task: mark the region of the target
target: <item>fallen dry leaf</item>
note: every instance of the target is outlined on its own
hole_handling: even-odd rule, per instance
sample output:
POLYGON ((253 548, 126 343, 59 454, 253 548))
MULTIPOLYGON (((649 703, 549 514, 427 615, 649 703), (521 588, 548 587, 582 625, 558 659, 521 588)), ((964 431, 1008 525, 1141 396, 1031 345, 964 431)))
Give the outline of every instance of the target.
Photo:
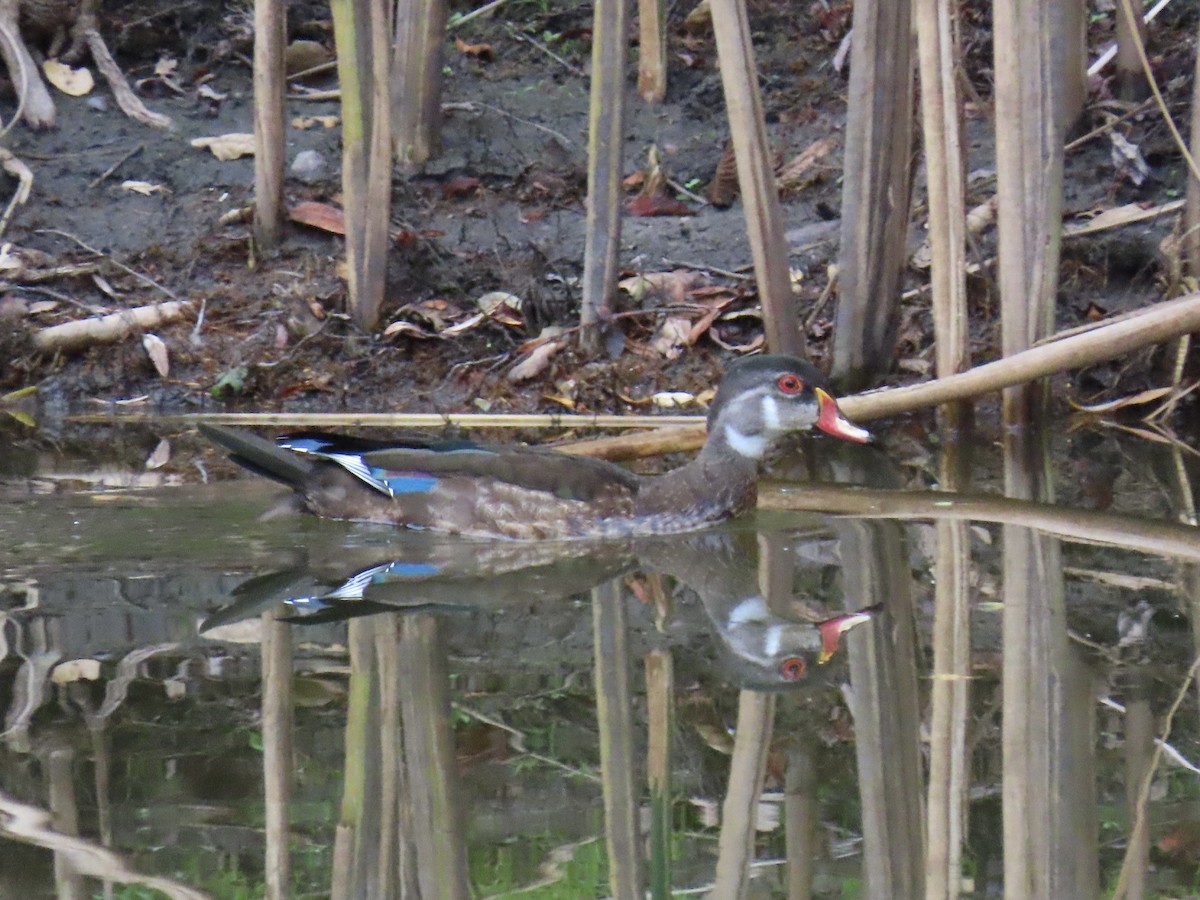
POLYGON ((151 333, 145 333, 142 338, 143 346, 159 375, 165 379, 169 374, 169 358, 167 346, 160 337, 151 333))
POLYGON ((682 391, 666 391, 653 394, 650 399, 654 405, 663 408, 674 408, 687 406, 695 403, 696 398, 693 394, 682 391))
POLYGON ((470 44, 459 38, 455 38, 455 45, 459 52, 463 54, 480 60, 484 62, 491 62, 494 58, 494 49, 491 44, 483 43, 470 44))
POLYGON ((144 465, 147 470, 154 470, 162 467, 169 462, 171 454, 171 445, 168 439, 164 438, 159 441, 155 449, 147 459, 144 465))
POLYGON ((84 68, 74 69, 55 59, 47 59, 43 64, 43 71, 48 81, 61 92, 70 96, 83 96, 91 92, 94 87, 94 80, 90 70, 84 68))
POLYGON ((564 344, 559 340, 551 340, 543 343, 534 348, 526 358, 516 364, 509 372, 507 377, 510 382, 517 383, 531 379, 546 369, 551 359, 564 344))
POLYGON ((695 210, 691 209, 687 204, 674 198, 662 195, 654 195, 640 194, 630 200, 627 206, 627 213, 634 217, 671 216, 689 216, 695 214, 695 210))
POLYGON ((469 176, 461 176, 450 179, 442 187, 442 194, 444 199, 458 199, 475 196, 479 191, 482 184, 480 178, 469 176))
POLYGON ((649 345, 651 349, 667 359, 674 359, 681 355, 688 343, 688 339, 691 329, 691 323, 688 318, 681 316, 668 316, 662 323, 649 345))
POLYGON ((1081 404, 1068 397, 1068 401, 1074 409, 1093 414, 1099 414, 1116 411, 1126 407, 1154 402, 1170 394, 1175 389, 1171 387, 1161 387, 1145 390, 1133 395, 1097 404, 1081 404))
POLYGON ((307 130, 318 125, 324 128, 329 129, 336 128, 340 121, 340 117, 335 115, 328 115, 324 116, 299 116, 292 119, 290 124, 294 129, 301 130, 307 130))
POLYGON ((209 149, 218 160, 227 161, 254 154, 254 135, 249 133, 228 133, 220 136, 195 138, 191 142, 191 146, 198 149, 209 149))
POLYGON ((65 661, 56 665, 51 673, 50 680, 56 684, 64 684, 84 680, 94 681, 99 679, 101 674, 101 663, 98 659, 86 658, 65 661))
POLYGON ((292 221, 319 229, 330 233, 344 236, 346 232, 345 220, 343 211, 328 204, 314 201, 309 201, 298 204, 289 209, 289 217, 292 221))
POLYGON ((781 191, 795 191, 803 188, 812 181, 811 172, 822 159, 829 154, 836 145, 836 138, 831 136, 817 140, 781 168, 777 176, 777 184, 781 191))
POLYGON ((421 339, 433 339, 441 337, 436 333, 428 331, 411 322, 401 320, 392 323, 385 328, 383 332, 383 336, 388 337, 395 335, 406 335, 421 339))
POLYGON ((121 189, 147 196, 150 196, 157 193, 161 193, 165 194, 170 192, 163 185, 150 183, 143 181, 128 180, 121 183, 121 189))

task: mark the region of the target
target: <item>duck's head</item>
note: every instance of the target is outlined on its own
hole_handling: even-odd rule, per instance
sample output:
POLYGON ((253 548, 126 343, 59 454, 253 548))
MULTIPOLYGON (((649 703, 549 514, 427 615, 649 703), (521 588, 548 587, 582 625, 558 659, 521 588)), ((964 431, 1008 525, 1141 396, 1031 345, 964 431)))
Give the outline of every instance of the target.
POLYGON ((730 366, 721 382, 708 414, 708 433, 722 437, 725 443, 742 456, 760 460, 776 440, 786 434, 815 427, 842 439, 862 443, 870 440, 870 433, 846 419, 841 413, 823 375, 810 362, 788 355, 759 355, 739 360, 730 366))

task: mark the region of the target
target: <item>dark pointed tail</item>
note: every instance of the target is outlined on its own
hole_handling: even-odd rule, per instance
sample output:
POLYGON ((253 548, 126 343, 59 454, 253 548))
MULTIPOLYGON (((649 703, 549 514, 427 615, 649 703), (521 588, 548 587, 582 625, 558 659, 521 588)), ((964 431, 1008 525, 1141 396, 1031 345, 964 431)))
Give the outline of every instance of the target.
POLYGON ((249 431, 199 423, 198 428, 208 439, 228 450, 233 461, 255 473, 292 487, 300 487, 314 472, 314 464, 293 452, 279 447, 273 443, 249 431))

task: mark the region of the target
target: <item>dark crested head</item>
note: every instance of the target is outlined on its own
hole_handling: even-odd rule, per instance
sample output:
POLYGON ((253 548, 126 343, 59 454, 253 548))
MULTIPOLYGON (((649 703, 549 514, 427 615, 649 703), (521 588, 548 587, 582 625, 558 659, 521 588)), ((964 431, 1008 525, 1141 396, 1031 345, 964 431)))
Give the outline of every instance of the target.
POLYGON ((709 432, 723 427, 734 445, 745 447, 745 455, 761 455, 766 443, 785 433, 816 427, 842 439, 858 442, 870 441, 870 434, 841 415, 823 374, 808 361, 788 355, 767 354, 740 359, 728 368, 708 413, 709 432), (747 451, 756 446, 762 447, 758 454, 747 451), (744 438, 756 438, 748 443, 744 438))

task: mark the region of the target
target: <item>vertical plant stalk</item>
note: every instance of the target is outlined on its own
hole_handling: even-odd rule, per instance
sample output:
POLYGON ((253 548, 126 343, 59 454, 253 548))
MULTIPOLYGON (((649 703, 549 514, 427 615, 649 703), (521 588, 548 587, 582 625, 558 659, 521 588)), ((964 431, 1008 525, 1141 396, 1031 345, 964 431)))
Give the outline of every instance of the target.
POLYGON ((1145 39, 1144 5, 1143 0, 1129 0, 1129 3, 1116 2, 1116 93, 1121 100, 1139 102, 1150 95, 1146 76, 1142 68, 1139 46, 1145 39))
MULTIPOLYGON (((1059 542, 1010 524, 1004 528, 1003 705, 1003 815, 1005 887, 1009 896, 1072 896, 1062 850, 1069 837, 1060 833, 1066 802, 1060 783, 1062 709, 1066 638, 1059 542)), ((1061 229, 1064 136, 1054 49, 1062 39, 1052 0, 1016 0, 995 6, 996 111, 997 137, 998 223, 1003 355, 1018 354, 1049 333, 1053 322, 1061 229)), ((1005 389, 1003 396, 1003 419, 1006 426, 1004 464, 1006 494, 1020 499, 1052 499, 1040 409, 1043 405, 1044 383, 1005 389)))
POLYGON ((350 671, 345 732, 345 746, 343 768, 343 790, 335 838, 330 893, 332 900, 355 900, 363 889, 363 879, 358 864, 363 840, 369 743, 369 724, 375 716, 372 707, 373 687, 377 674, 369 624, 366 619, 358 618, 350 620, 348 627, 348 640, 350 671))
POLYGON ((1060 87, 1059 119, 1064 135, 1078 135, 1083 125, 1088 83, 1088 63, 1087 30, 1088 8, 1086 3, 1067 2, 1054 5, 1051 13, 1060 25, 1063 39, 1058 59, 1060 87))
POLYGON ((839 301, 836 318, 832 375, 849 387, 862 387, 874 374, 892 367, 900 280, 906 261, 911 192, 913 81, 910 34, 910 5, 886 0, 865 0, 854 4, 842 205, 841 244, 839 255, 839 301))
POLYGON ((814 755, 810 747, 792 747, 788 749, 785 788, 785 828, 788 900, 811 900, 815 871, 814 859, 817 852, 817 830, 819 811, 814 755))
POLYGON ((667 74, 665 8, 665 0, 638 0, 639 20, 639 47, 638 94, 647 103, 660 103, 665 97, 667 86, 667 74))
POLYGON ((441 99, 443 53, 448 15, 447 0, 397 0, 390 94, 395 158, 405 167, 416 168, 440 153, 441 99))
MULTIPOLYGON (((844 570, 844 591, 848 610, 881 603, 887 608, 880 623, 858 627, 845 636, 853 689, 848 698, 856 735, 855 747, 862 814, 863 848, 863 875, 868 897, 924 897, 924 792, 920 742, 921 700, 917 677, 916 617, 906 543, 900 523, 841 520, 832 522, 842 558, 856 562, 844 570)), ((861 479, 861 471, 835 463, 834 472, 838 480, 861 479)))
POLYGON ((289 823, 292 760, 292 692, 293 670, 291 625, 280 621, 276 609, 262 614, 262 719, 266 856, 265 863, 266 899, 271 900, 285 900, 290 896, 289 823))
POLYGON ((374 329, 384 294, 390 210, 392 145, 389 121, 389 22, 384 0, 331 0, 342 103, 343 137, 343 183, 350 313, 357 326, 366 330, 374 329))
POLYGON ((646 654, 645 669, 648 716, 647 778, 649 787, 651 820, 649 843, 649 859, 650 895, 653 900, 671 900, 671 843, 672 821, 671 755, 674 726, 674 683, 673 660, 670 650, 656 648, 646 654))
POLYGON ((638 803, 634 787, 632 700, 629 679, 629 651, 625 609, 619 581, 610 581, 592 589, 595 689, 597 710, 610 893, 615 900, 643 900, 644 889, 638 803))
POLYGON ((736 159, 739 187, 745 212, 746 225, 764 319, 766 343, 771 351, 806 356, 805 341, 791 285, 787 245, 767 136, 746 5, 742 0, 712 0, 711 9, 727 112, 736 159))
POLYGON ((255 0, 254 13, 253 85, 255 154, 255 196, 254 219, 255 239, 261 249, 272 249, 278 245, 283 225, 283 188, 286 156, 284 131, 285 93, 284 48, 286 41, 286 11, 282 0, 255 0))
POLYGON ((399 683, 405 686, 400 695, 406 774, 416 831, 414 837, 416 870, 420 896, 464 900, 471 896, 454 740, 450 719, 449 677, 445 645, 436 616, 422 613, 399 617, 399 683))
MULTIPOLYGON (((628 14, 628 0, 596 0, 594 11, 592 66, 589 109, 588 177, 581 324, 594 327, 611 314, 611 301, 616 291, 617 269, 621 230, 621 212, 620 208, 624 133, 624 71, 626 60, 626 26, 628 14)), ((590 353, 599 350, 599 328, 584 328, 581 343, 590 353)))
POLYGON ((738 715, 726 797, 723 803, 716 870, 713 889, 709 896, 734 899, 744 897, 751 864, 754 858, 755 818, 765 776, 767 757, 772 734, 776 702, 775 694, 742 689, 739 693, 738 715))
MULTIPOLYGON (((1193 278, 1200 278, 1200 178, 1189 166, 1187 185, 1184 222, 1185 230, 1183 241, 1188 272, 1193 278)), ((1191 156, 1195 159, 1200 158, 1200 52, 1195 61, 1193 92, 1192 96, 1189 140, 1191 156)), ((1200 42, 1200 30, 1196 39, 1200 42)))
MULTIPOLYGON (((965 835, 969 770, 966 737, 971 675, 969 608, 970 541, 967 523, 942 521, 936 523, 935 597, 929 787, 927 801, 926 898, 956 898, 960 892, 962 847, 965 835)), ((961 121, 955 80, 957 49, 949 0, 918 0, 915 4, 932 257, 931 279, 937 373, 940 378, 963 371, 970 367, 967 323, 965 238, 966 226, 964 163, 960 133, 961 121)), ((966 411, 958 404, 945 407, 941 421, 944 438, 940 482, 945 489, 958 490, 957 435, 966 411)))

